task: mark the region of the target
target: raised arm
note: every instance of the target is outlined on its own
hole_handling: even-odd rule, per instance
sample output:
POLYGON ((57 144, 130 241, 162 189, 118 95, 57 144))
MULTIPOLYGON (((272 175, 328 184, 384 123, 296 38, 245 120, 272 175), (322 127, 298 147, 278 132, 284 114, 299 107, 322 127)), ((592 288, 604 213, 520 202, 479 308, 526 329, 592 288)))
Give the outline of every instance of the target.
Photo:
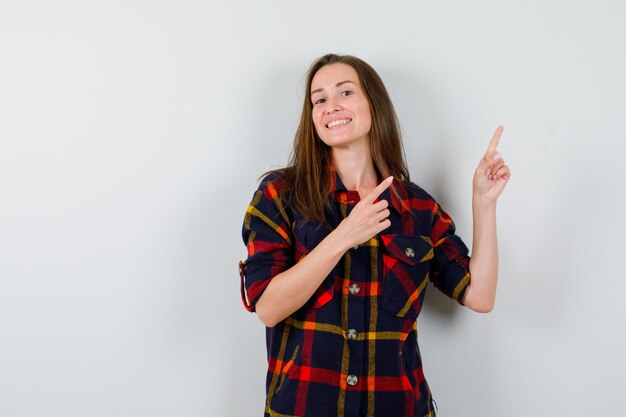
POLYGON ((474 173, 472 202, 473 214, 473 242, 471 259, 469 264, 471 279, 462 303, 476 312, 489 312, 494 308, 498 273, 498 255, 496 221, 496 201, 504 189, 511 175, 510 169, 504 162, 503 157, 495 150, 502 134, 503 127, 501 126, 496 129, 487 150, 474 173))

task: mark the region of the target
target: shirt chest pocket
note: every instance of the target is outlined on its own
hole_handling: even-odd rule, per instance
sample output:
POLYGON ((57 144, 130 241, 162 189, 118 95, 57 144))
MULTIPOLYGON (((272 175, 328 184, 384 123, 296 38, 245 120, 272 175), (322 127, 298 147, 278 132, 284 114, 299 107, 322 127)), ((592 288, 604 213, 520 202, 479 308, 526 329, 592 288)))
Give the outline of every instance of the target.
POLYGON ((382 283, 381 306, 393 315, 405 318, 417 318, 421 309, 425 287, 428 281, 431 261, 434 255, 432 243, 428 236, 414 235, 387 234, 381 236, 383 272, 382 283))

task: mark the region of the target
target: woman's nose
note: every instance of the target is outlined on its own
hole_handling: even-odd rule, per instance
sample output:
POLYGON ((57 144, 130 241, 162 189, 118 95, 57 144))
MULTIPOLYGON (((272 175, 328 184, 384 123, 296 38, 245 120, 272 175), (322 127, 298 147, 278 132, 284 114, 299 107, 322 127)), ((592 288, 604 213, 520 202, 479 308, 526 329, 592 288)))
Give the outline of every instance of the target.
POLYGON ((342 109, 341 105, 338 100, 337 100, 333 98, 328 98, 326 104, 326 113, 331 113, 342 109))

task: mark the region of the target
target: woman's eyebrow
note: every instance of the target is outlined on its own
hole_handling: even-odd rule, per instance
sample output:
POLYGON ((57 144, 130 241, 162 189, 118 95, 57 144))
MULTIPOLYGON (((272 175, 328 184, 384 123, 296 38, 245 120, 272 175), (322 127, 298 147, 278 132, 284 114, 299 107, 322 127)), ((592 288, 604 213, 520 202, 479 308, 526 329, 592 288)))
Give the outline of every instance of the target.
MULTIPOLYGON (((347 80, 340 82, 336 84, 336 87, 338 87, 346 83, 351 83, 356 84, 356 83, 350 80, 347 80)), ((312 95, 323 90, 323 88, 319 88, 311 92, 311 96, 312 95)))

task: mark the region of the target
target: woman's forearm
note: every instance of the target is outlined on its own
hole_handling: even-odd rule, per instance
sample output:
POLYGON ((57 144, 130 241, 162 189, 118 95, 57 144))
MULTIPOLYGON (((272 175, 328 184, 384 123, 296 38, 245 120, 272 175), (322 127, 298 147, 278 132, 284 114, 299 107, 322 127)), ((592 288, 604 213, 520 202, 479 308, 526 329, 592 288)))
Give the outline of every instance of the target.
POLYGON ((496 221, 496 202, 479 197, 474 196, 472 204, 473 210, 473 245, 471 259, 469 264, 471 277, 470 283, 466 291, 463 302, 468 308, 478 312, 488 312, 492 310, 495 303, 495 299, 498 273, 498 255, 496 221))
POLYGON ((272 327, 293 313, 305 304, 340 260, 347 250, 369 239, 390 226, 388 201, 384 199, 374 202, 392 183, 393 177, 390 176, 384 180, 355 205, 348 216, 310 252, 289 269, 275 276, 270 282, 256 304, 256 310, 259 317, 267 327, 272 327))
POLYGON ((272 327, 290 315, 304 305, 311 297, 348 249, 341 237, 333 231, 310 252, 297 263, 290 268, 275 276, 270 282, 256 304, 256 312, 263 323, 268 327, 272 327))

